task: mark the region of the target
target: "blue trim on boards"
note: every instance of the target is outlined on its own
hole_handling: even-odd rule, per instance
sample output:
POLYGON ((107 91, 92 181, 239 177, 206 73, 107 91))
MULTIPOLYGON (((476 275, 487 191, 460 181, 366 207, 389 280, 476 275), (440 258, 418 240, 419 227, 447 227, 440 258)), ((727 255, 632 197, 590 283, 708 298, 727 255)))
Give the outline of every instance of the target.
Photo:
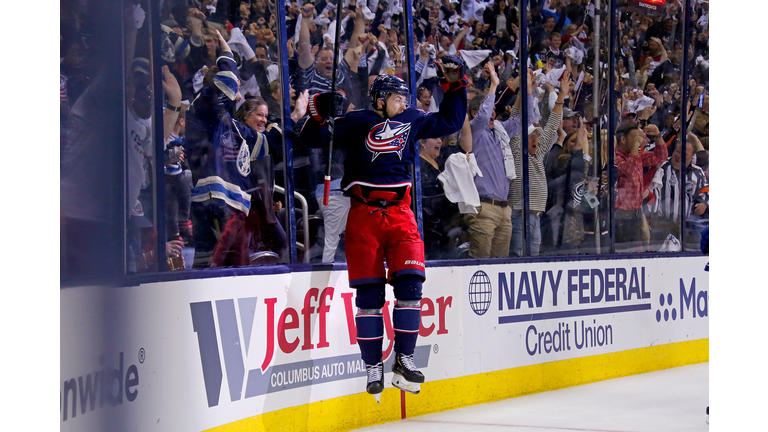
MULTIPOLYGON (((238 276, 269 275, 292 273, 330 271, 347 271, 347 263, 329 263, 305 264, 294 264, 185 270, 181 271, 171 271, 133 275, 128 275, 122 278, 114 279, 77 278, 61 279, 60 288, 66 288, 90 286, 124 287, 152 283, 238 276)), ((706 256, 700 252, 649 252, 647 253, 633 253, 590 255, 556 256, 522 257, 445 260, 432 260, 425 263, 427 268, 480 266, 489 265, 574 262, 585 261, 604 261, 630 259, 647 259, 674 258, 706 256)))

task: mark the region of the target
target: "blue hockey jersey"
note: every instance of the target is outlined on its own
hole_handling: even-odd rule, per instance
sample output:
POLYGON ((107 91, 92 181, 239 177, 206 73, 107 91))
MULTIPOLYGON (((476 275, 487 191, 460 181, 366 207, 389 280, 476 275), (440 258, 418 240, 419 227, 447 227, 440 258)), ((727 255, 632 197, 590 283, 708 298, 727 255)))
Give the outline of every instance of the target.
MULTIPOLYGON (((346 190, 355 185, 383 188, 394 188, 411 184, 412 180, 410 167, 415 161, 418 139, 437 138, 457 132, 462 126, 466 115, 467 101, 466 91, 462 89, 446 93, 437 113, 427 113, 412 107, 391 118, 385 119, 372 110, 357 110, 335 119, 334 148, 344 148, 347 154, 344 163, 344 175, 341 182, 342 189, 346 190)), ((330 137, 329 124, 320 124, 311 117, 305 124, 301 133, 302 142, 308 146, 317 148, 326 147, 330 137)))
MULTIPOLYGON (((193 202, 227 205, 248 215, 251 205, 251 197, 248 191, 257 187, 259 180, 251 166, 252 162, 269 154, 269 147, 264 134, 257 132, 234 119, 218 104, 216 92, 211 85, 204 87, 187 112, 186 117, 184 144, 185 151, 192 173, 194 186, 191 192, 191 198, 193 202)), ((236 66, 229 53, 225 53, 216 60, 220 71, 237 71, 236 66)))

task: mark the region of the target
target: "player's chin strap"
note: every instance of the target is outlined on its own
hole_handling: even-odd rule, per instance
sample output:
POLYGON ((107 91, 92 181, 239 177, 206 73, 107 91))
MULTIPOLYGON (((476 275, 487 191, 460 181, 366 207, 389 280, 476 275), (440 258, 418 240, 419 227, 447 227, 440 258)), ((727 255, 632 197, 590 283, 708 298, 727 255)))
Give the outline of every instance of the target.
POLYGON ((387 105, 387 100, 389 96, 392 93, 387 93, 382 96, 377 97, 377 103, 379 99, 380 100, 383 100, 384 104, 381 110, 381 114, 383 118, 388 119, 389 117, 387 113, 386 107, 387 105))

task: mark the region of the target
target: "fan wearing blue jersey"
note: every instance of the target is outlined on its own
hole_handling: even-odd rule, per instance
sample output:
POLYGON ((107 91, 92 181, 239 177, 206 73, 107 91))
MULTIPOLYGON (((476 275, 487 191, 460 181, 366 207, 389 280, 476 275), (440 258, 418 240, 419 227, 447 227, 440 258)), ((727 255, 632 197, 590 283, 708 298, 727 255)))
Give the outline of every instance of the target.
POLYGON ((194 187, 191 192, 191 215, 193 222, 195 253, 194 267, 216 267, 226 265, 246 265, 250 263, 247 251, 237 247, 237 234, 243 227, 251 206, 251 195, 247 191, 257 187, 259 180, 250 166, 268 155, 269 147, 265 135, 234 119, 230 113, 241 96, 239 89, 239 76, 233 53, 219 32, 217 32, 222 52, 216 61, 217 72, 210 71, 199 95, 195 98, 186 114, 184 148, 191 169, 194 187))
MULTIPOLYGON (((384 387, 382 353, 384 328, 382 310, 385 303, 385 287, 387 282, 393 286, 396 301, 393 314, 395 361, 393 365, 393 386, 417 394, 425 377, 416 367, 413 356, 419 329, 422 292, 422 284, 425 280, 424 248, 414 215, 410 208, 411 165, 417 163, 416 150, 420 139, 437 138, 456 132, 462 127, 466 113, 467 99, 465 88, 468 84, 463 60, 456 56, 445 56, 438 66, 442 87, 446 92, 438 112, 428 113, 407 105, 410 90, 401 78, 390 75, 378 75, 369 89, 374 110, 358 110, 334 119, 333 146, 347 151, 341 187, 351 201, 345 237, 350 287, 356 288, 356 315, 357 340, 368 371, 367 392, 379 399, 384 387)), ((327 145, 330 135, 328 117, 340 115, 344 97, 340 92, 314 94, 309 103, 310 118, 302 129, 301 136, 306 145, 318 147, 327 145)))

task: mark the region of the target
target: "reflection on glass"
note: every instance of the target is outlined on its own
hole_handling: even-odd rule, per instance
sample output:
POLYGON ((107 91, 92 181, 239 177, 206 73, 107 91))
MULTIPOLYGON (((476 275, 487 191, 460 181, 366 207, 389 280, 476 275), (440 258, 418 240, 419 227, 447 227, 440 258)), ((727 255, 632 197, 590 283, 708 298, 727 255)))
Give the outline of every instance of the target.
POLYGON ((456 152, 456 133, 444 139, 434 138, 420 140, 420 162, 424 243, 426 259, 454 259, 460 256, 459 247, 466 242, 461 233, 461 219, 460 206, 448 200, 442 181, 447 182, 449 190, 456 185, 445 177, 440 177, 441 172, 445 171, 447 164, 449 172, 458 163, 462 162, 456 158, 468 159, 464 152, 450 153, 449 160, 444 160, 442 171, 440 164, 444 140, 449 151, 456 152))
POLYGON ((681 220, 685 220, 684 229, 688 249, 699 250, 700 233, 707 224, 708 208, 708 182, 704 171, 692 162, 696 155, 693 135, 689 135, 685 160, 685 193, 682 193, 682 145, 677 145, 669 160, 663 163, 657 171, 651 184, 651 189, 655 196, 655 201, 651 209, 651 218, 649 222, 653 228, 652 245, 656 250, 673 251, 676 245, 670 245, 671 240, 670 235, 677 239, 683 238, 680 232, 681 220))
MULTIPOLYGON (((592 216, 592 210, 598 206, 597 189, 599 178, 588 175, 589 162, 591 158, 589 151, 590 148, 586 126, 579 125, 577 130, 568 132, 563 139, 559 155, 548 160, 549 166, 547 167, 549 194, 554 198, 554 204, 548 213, 553 241, 557 253, 568 254, 577 254, 583 252, 582 246, 585 245, 586 235, 585 214, 592 216)), ((563 123, 572 123, 571 119, 567 119, 563 123)))
POLYGON ((86 3, 64 0, 61 4, 60 30, 61 50, 60 77, 60 141, 61 251, 61 278, 97 276, 120 277, 125 269, 123 233, 126 215, 122 212, 124 199, 124 124, 122 51, 119 47, 123 36, 117 30, 124 18, 121 9, 111 2, 86 3))
MULTIPOLYGON (((594 200, 587 196, 589 210, 582 210, 585 223, 585 237, 581 247, 581 252, 598 254, 610 252, 610 209, 610 188, 609 182, 610 160, 610 149, 607 129, 601 129, 598 139, 600 151, 596 153, 594 144, 590 148, 590 154, 592 158, 592 166, 588 168, 588 177, 597 172, 598 182, 596 195, 597 201, 597 207, 593 208, 594 200)), ((588 129, 593 130, 591 121, 592 111, 587 111, 586 117, 588 129)), ((595 138, 593 132, 588 132, 589 143, 595 143, 595 138)), ((591 184, 587 189, 591 192, 591 184)))
POLYGON ((693 190, 681 194, 683 182, 686 189, 693 188, 696 181, 688 172, 684 181, 679 167, 690 163, 696 148, 689 145, 683 148, 681 132, 683 121, 690 126, 692 110, 690 101, 682 101, 682 85, 697 85, 683 82, 683 25, 686 18, 679 2, 669 2, 660 13, 644 14, 633 12, 619 13, 619 25, 618 70, 616 71, 621 97, 620 116, 617 120, 616 153, 617 182, 616 189, 616 252, 679 251, 684 233, 679 232, 682 221, 692 209, 685 196, 693 190), (687 119, 681 118, 682 104, 686 104, 687 119), (683 149, 686 153, 687 162, 681 159, 683 149))
MULTIPOLYGON (((132 4, 125 10, 125 54, 126 76, 125 98, 127 181, 126 207, 128 211, 126 235, 127 273, 138 273, 158 270, 157 261, 157 225, 155 199, 155 170, 154 105, 155 91, 153 81, 153 58, 151 50, 151 36, 148 15, 148 5, 132 4)), ((178 108, 180 104, 180 94, 177 84, 171 91, 173 102, 178 108)), ((167 244, 167 252, 181 252, 180 242, 167 244)))
POLYGON ((287 239, 278 214, 284 207, 275 194, 275 165, 283 155, 283 128, 277 36, 277 17, 266 0, 241 4, 239 8, 230 8, 204 3, 199 7, 189 7, 186 1, 164 1, 160 13, 160 55, 153 58, 162 59, 164 150, 164 184, 168 269, 240 266, 287 261, 287 239))
MULTIPOLYGON (((683 46, 679 38, 674 41, 674 49, 667 44, 667 61, 659 65, 653 74, 657 79, 655 85, 663 96, 659 96, 663 120, 662 138, 668 147, 670 157, 654 172, 649 189, 653 199, 648 202, 647 209, 651 231, 651 250, 670 251, 680 251, 684 238, 686 250, 698 251, 701 233, 708 225, 709 206, 708 167, 708 63, 705 58, 708 54, 705 42, 708 36, 706 15, 699 18, 702 13, 706 14, 706 7, 697 5, 693 19, 695 23, 693 30, 692 44, 688 51, 691 66, 689 80, 685 83, 688 99, 682 100, 683 83, 679 71, 683 61, 683 46), (682 103, 686 106, 687 117, 685 121, 687 127, 686 146, 682 145, 682 119, 680 114, 682 103), (663 75, 657 76, 659 68, 663 75)), ((670 27, 670 19, 664 19, 664 25, 670 27)))
MULTIPOLYGON (((709 98, 708 90, 709 82, 709 52, 708 3, 697 3, 694 7, 692 21, 696 24, 693 26, 689 59, 693 66, 689 82, 689 89, 693 113, 689 130, 688 141, 693 144, 695 155, 686 174, 693 177, 692 183, 694 183, 692 201, 696 204, 686 218, 685 244, 687 250, 699 250, 704 247, 701 244, 702 231, 708 230, 709 222, 709 98)), ((686 190, 690 189, 686 182, 686 190)))
MULTIPOLYGON (((282 262, 290 261, 288 234, 294 228, 299 261, 329 262, 345 260, 344 230, 351 201, 340 192, 345 152, 338 146, 330 159, 326 151, 300 139, 310 97, 331 89, 336 29, 340 30, 337 86, 346 93, 343 111, 371 108, 368 88, 377 74, 388 73, 410 80, 406 59, 410 47, 415 59, 416 108, 436 113, 445 95, 437 80, 435 62, 448 54, 460 54, 468 64, 468 116, 462 132, 419 143, 425 251, 428 259, 606 252, 610 241, 609 191, 614 190, 617 252, 675 250, 684 238, 688 249, 697 250, 700 233, 708 224, 708 3, 695 3, 689 59, 690 80, 683 82, 683 13, 678 2, 669 2, 663 15, 653 16, 620 9, 617 16, 615 68, 608 70, 608 21, 601 22, 599 59, 595 59, 593 6, 580 1, 554 2, 549 9, 533 7, 530 19, 531 78, 529 151, 521 151, 519 14, 513 4, 502 1, 480 10, 429 0, 414 2, 414 46, 406 47, 405 17, 398 2, 345 2, 339 21, 334 4, 286 4, 290 116, 285 117, 277 13, 267 0, 244 2, 234 9, 205 4, 198 9, 178 0, 162 2, 160 33, 152 34, 150 1, 131 2, 124 12, 125 63, 126 251, 127 272, 282 262), (472 179, 480 204, 464 207, 450 202, 438 176, 450 170, 450 162, 470 151, 482 175, 472 179), (522 159, 529 158, 530 226, 522 233, 522 159), (614 73, 616 137, 607 137, 607 74, 614 73), (162 134, 164 175, 156 178, 156 146, 162 134), (329 205, 323 205, 323 178, 329 171, 332 179, 329 205), (157 269, 158 241, 172 260, 157 269), (542 135, 559 112, 563 118, 552 136, 542 135), (600 95, 592 96, 594 74, 602 81, 600 95), (165 215, 165 232, 157 233, 159 212, 165 215), (690 134, 683 149, 681 127, 684 121, 690 134), (162 109, 162 133, 154 117, 156 107, 162 109), (160 39, 160 53, 152 53, 153 38, 160 39), (288 201, 295 202, 296 215, 287 215, 288 201), (566 69, 571 74, 566 86, 559 81, 566 69), (159 70, 162 92, 152 86, 159 70), (609 167, 608 153, 613 152, 617 163, 609 167), (285 141, 291 142, 290 158, 286 158, 285 141), (594 72, 595 62, 604 64, 602 72, 594 72), (616 183, 607 184, 611 169, 616 183), (484 228, 481 222, 499 219, 484 228), (166 201, 156 202, 161 190, 166 201), (291 185, 293 197, 283 193, 291 185), (500 215, 484 215, 492 208, 500 215)), ((99 59, 84 61, 97 42, 79 27, 78 13, 69 8, 62 18, 61 106, 63 229, 74 233, 86 226, 77 220, 107 220, 83 204, 85 193, 68 193, 85 175, 82 147, 101 132, 84 117, 85 109, 98 110, 103 104, 93 95, 104 88, 99 59)), ((106 184, 88 186, 97 195, 107 196, 106 184)))
MULTIPOLYGON (((607 169, 608 165, 605 118, 608 102, 605 79, 608 72, 608 46, 610 34, 606 29, 607 19, 595 22, 594 3, 578 2, 563 2, 550 9, 536 8, 532 28, 532 61, 541 65, 545 94, 538 107, 544 117, 558 107, 556 98, 562 97, 562 120, 554 143, 544 160, 547 188, 546 208, 541 220, 542 242, 541 255, 599 254, 609 242, 608 220, 609 210, 607 169), (561 83, 554 80, 566 71, 571 77, 561 83), (597 84, 602 91, 595 93, 597 84)), ((606 2, 600 6, 606 10, 606 2)))

